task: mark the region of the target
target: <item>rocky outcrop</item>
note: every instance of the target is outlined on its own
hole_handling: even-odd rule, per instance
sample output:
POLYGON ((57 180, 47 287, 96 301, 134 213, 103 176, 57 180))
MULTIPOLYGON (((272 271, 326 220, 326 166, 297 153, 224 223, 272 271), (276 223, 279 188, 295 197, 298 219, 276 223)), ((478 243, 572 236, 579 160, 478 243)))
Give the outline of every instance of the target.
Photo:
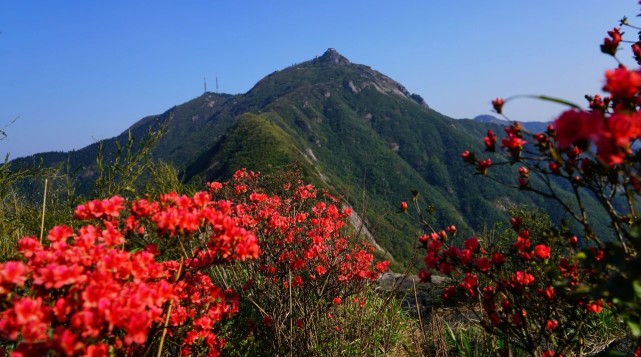
POLYGON ((432 309, 436 307, 435 303, 439 298, 439 291, 438 286, 444 284, 447 279, 443 277, 433 276, 432 283, 421 282, 419 278, 415 275, 407 275, 395 273, 385 273, 378 279, 378 289, 385 293, 392 293, 411 317, 417 318, 419 311, 424 322, 430 320, 432 309))
POLYGON ((351 62, 346 58, 340 54, 337 50, 333 48, 329 48, 324 54, 316 58, 311 62, 315 64, 328 65, 335 65, 350 64, 351 62))

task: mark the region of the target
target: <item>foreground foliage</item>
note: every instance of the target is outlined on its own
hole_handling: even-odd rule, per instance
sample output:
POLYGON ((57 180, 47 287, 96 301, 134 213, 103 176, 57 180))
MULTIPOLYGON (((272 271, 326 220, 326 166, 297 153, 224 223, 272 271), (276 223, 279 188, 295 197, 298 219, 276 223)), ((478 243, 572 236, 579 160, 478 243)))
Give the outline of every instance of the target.
MULTIPOLYGON (((349 239, 345 226, 351 209, 337 209, 338 200, 302 182, 283 183, 280 195, 268 195, 259 187, 259 174, 241 170, 229 182, 209 184, 209 191, 200 191, 189 197, 175 193, 161 194, 158 200, 146 199, 125 200, 119 196, 91 201, 76 207, 74 217, 83 224, 75 229, 64 225, 51 228, 44 242, 35 237, 24 237, 18 243, 19 259, 0 263, 0 340, 3 347, 15 354, 27 355, 53 353, 68 355, 144 354, 152 350, 172 355, 218 355, 228 340, 240 350, 244 348, 269 355, 319 353, 325 346, 333 345, 339 352, 372 330, 362 323, 378 316, 370 311, 385 311, 387 303, 372 295, 369 283, 387 269, 388 262, 375 263, 371 247, 349 239), (229 329, 225 322, 240 312, 243 318, 237 320, 250 328, 229 329), (365 312, 360 325, 351 320, 357 315, 355 308, 365 312)), ((368 340, 371 351, 385 344, 368 340)))
POLYGON ((242 313, 252 327, 250 333, 263 354, 307 354, 345 335, 342 329, 349 329, 341 315, 341 310, 349 309, 350 304, 364 308, 371 296, 366 293, 382 272, 386 271, 389 262, 374 263, 374 248, 366 243, 359 243, 351 239, 346 228, 351 209, 347 207, 339 209, 340 202, 334 197, 298 180, 280 180, 270 183, 252 172, 241 170, 226 184, 210 183, 210 189, 217 191, 217 195, 239 203, 242 208, 243 223, 259 237, 262 251, 258 259, 236 267, 233 275, 220 270, 219 277, 224 283, 240 292, 241 299, 247 303, 242 313), (270 188, 279 195, 267 195, 264 190, 270 188))
POLYGON ((595 315, 603 311, 603 300, 575 294, 580 285, 597 280, 600 276, 589 265, 595 261, 602 259, 602 252, 596 251, 589 259, 579 260, 576 255, 576 237, 571 236, 567 238, 560 232, 545 226, 544 222, 532 219, 533 216, 540 219, 541 214, 529 216, 524 222, 522 217, 512 218, 512 228, 496 237, 467 238, 461 245, 454 243, 455 227, 421 236, 419 240, 426 252, 424 259, 426 269, 418 274, 422 280, 429 281, 433 272, 450 278, 448 285, 444 287, 442 298, 450 304, 458 305, 467 300, 472 308, 478 303, 480 310, 473 308, 468 312, 474 316, 484 331, 499 338, 506 344, 497 348, 494 353, 516 348, 535 355, 550 353, 562 354, 579 351, 583 346, 583 341, 592 334, 592 327, 598 319, 595 315))
MULTIPOLYGON (((637 141, 641 138, 641 71, 626 68, 616 56, 623 36, 620 28, 613 28, 604 40, 600 50, 618 61, 618 67, 605 73, 605 90, 609 96, 585 96, 589 102, 588 110, 559 99, 541 96, 537 98, 567 105, 572 108, 564 112, 542 133, 527 133, 517 121, 505 128, 505 135, 500 139, 490 129, 483 140, 489 156, 481 158, 469 151, 462 152, 462 160, 475 167, 478 174, 502 181, 492 175, 493 167, 499 165, 516 166, 516 180, 503 184, 557 201, 582 228, 573 232, 567 227, 530 232, 522 217, 512 217, 514 233, 507 244, 495 246, 481 238, 471 237, 460 247, 452 245, 448 236, 455 232, 453 227, 440 231, 434 231, 419 238, 426 252, 424 260, 426 268, 421 275, 427 281, 433 271, 450 276, 454 285, 445 288, 443 299, 459 296, 480 299, 483 312, 478 324, 487 332, 530 355, 555 356, 582 353, 583 340, 590 332, 591 321, 605 309, 626 322, 631 332, 638 340, 635 355, 641 355, 641 264, 638 253, 641 248, 639 209, 641 151, 637 141), (595 228, 595 213, 585 207, 586 197, 595 197, 608 215, 614 239, 597 235, 595 228), (567 187, 575 194, 573 202, 561 198, 557 184, 567 187), (543 184, 535 184, 532 177, 539 179, 543 184)), ((641 65, 641 38, 631 46, 635 60, 641 65)), ((501 115, 508 100, 497 98, 492 103, 496 111, 501 115)), ((620 25, 636 29, 624 17, 620 25)))

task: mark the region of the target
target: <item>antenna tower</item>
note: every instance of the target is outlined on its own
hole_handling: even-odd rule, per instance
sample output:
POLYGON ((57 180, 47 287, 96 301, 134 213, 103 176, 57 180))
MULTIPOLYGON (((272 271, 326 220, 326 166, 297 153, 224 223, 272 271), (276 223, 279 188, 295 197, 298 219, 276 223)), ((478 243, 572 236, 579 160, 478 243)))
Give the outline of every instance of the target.
POLYGON ((220 92, 219 91, 218 82, 218 77, 216 77, 216 93, 220 92))
POLYGON ((207 86, 206 77, 204 77, 204 93, 207 93, 207 86))

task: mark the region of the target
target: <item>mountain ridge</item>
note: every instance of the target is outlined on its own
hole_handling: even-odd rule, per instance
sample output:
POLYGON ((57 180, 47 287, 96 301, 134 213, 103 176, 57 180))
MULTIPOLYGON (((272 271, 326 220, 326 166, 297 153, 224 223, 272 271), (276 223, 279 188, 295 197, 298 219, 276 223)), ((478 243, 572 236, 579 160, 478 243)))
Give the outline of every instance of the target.
MULTIPOLYGON (((507 209, 522 204, 543 207, 554 217, 564 218, 561 208, 547 204, 542 198, 505 188, 474 176, 474 170, 463 163, 459 156, 464 150, 483 151, 482 138, 489 127, 497 133, 503 129, 499 125, 471 120, 454 120, 430 108, 420 96, 410 93, 399 83, 366 65, 352 63, 334 49, 328 49, 324 54, 308 61, 273 72, 260 80, 247 93, 234 95, 208 92, 159 114, 146 117, 133 124, 130 129, 136 138, 164 124, 166 132, 152 152, 154 158, 168 162, 180 170, 185 181, 197 183, 228 178, 235 170, 245 167, 257 171, 276 172, 287 162, 294 161, 299 163, 307 180, 330 189, 355 208, 378 244, 393 255, 401 265, 411 264, 417 228, 407 215, 394 213, 400 202, 411 197, 411 191, 417 190, 436 211, 429 219, 438 227, 455 224, 463 234, 472 234, 507 218, 507 209)), ((91 181, 97 145, 94 144, 70 154, 38 155, 16 162, 25 164, 43 159, 49 166, 68 162, 84 181, 91 181)), ((507 167, 497 167, 495 172, 502 181, 516 180, 516 174, 507 167)), ((104 152, 114 152, 117 142, 125 139, 126 131, 117 137, 103 141, 104 152)))
MULTIPOLYGON (((532 133, 538 133, 545 132, 548 125, 553 124, 550 122, 530 121, 532 122, 519 122, 524 129, 532 133)), ((512 122, 506 119, 502 119, 491 115, 479 115, 475 117, 474 116, 473 120, 484 123, 488 123, 495 124, 503 126, 507 126, 512 124, 512 122)))

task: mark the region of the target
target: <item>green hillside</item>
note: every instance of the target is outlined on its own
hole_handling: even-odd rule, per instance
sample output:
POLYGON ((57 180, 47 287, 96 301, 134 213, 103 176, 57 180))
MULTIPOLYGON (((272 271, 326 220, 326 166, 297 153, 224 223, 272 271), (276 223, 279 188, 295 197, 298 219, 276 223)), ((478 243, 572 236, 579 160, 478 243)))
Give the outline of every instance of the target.
MULTIPOLYGON (((488 128, 502 133, 500 125, 470 120, 454 120, 428 107, 422 99, 388 77, 366 66, 353 64, 331 48, 320 57, 273 73, 261 80, 247 93, 240 95, 206 93, 186 103, 174 107, 162 114, 145 118, 130 127, 134 136, 141 139, 148 131, 163 125, 166 131, 153 151, 154 158, 170 163, 180 170, 185 181, 194 183, 227 178, 236 170, 243 167, 262 172, 275 172, 293 161, 298 163, 307 179, 343 197, 362 217, 377 242, 401 263, 406 264, 412 255, 418 227, 405 216, 396 212, 399 203, 410 198, 412 190, 418 190, 425 201, 436 208, 434 219, 436 226, 456 224, 465 236, 506 218, 507 209, 523 204, 542 207, 557 219, 565 218, 563 210, 535 195, 505 188, 491 180, 475 178, 473 170, 461 161, 460 153, 468 149, 481 152, 481 140, 488 128)), ((40 154, 13 162, 19 166, 42 161, 47 166, 69 163, 82 192, 87 192, 88 182, 94 179, 97 144, 75 152, 40 154)), ((504 166, 493 171, 503 182, 516 182, 515 168, 504 166)), ((103 143, 104 153, 115 152, 116 142, 126 141, 126 133, 103 143)))
MULTIPOLYGON (((271 173, 293 162, 306 163, 304 156, 298 149, 293 139, 278 125, 262 116, 249 113, 246 113, 237 118, 233 126, 210 148, 201 154, 185 168, 185 180, 190 181, 196 180, 203 181, 209 181, 224 177, 229 177, 236 171, 242 168, 247 168, 259 170, 263 173, 271 173)), ((308 163, 306 172, 311 172, 308 163)))

